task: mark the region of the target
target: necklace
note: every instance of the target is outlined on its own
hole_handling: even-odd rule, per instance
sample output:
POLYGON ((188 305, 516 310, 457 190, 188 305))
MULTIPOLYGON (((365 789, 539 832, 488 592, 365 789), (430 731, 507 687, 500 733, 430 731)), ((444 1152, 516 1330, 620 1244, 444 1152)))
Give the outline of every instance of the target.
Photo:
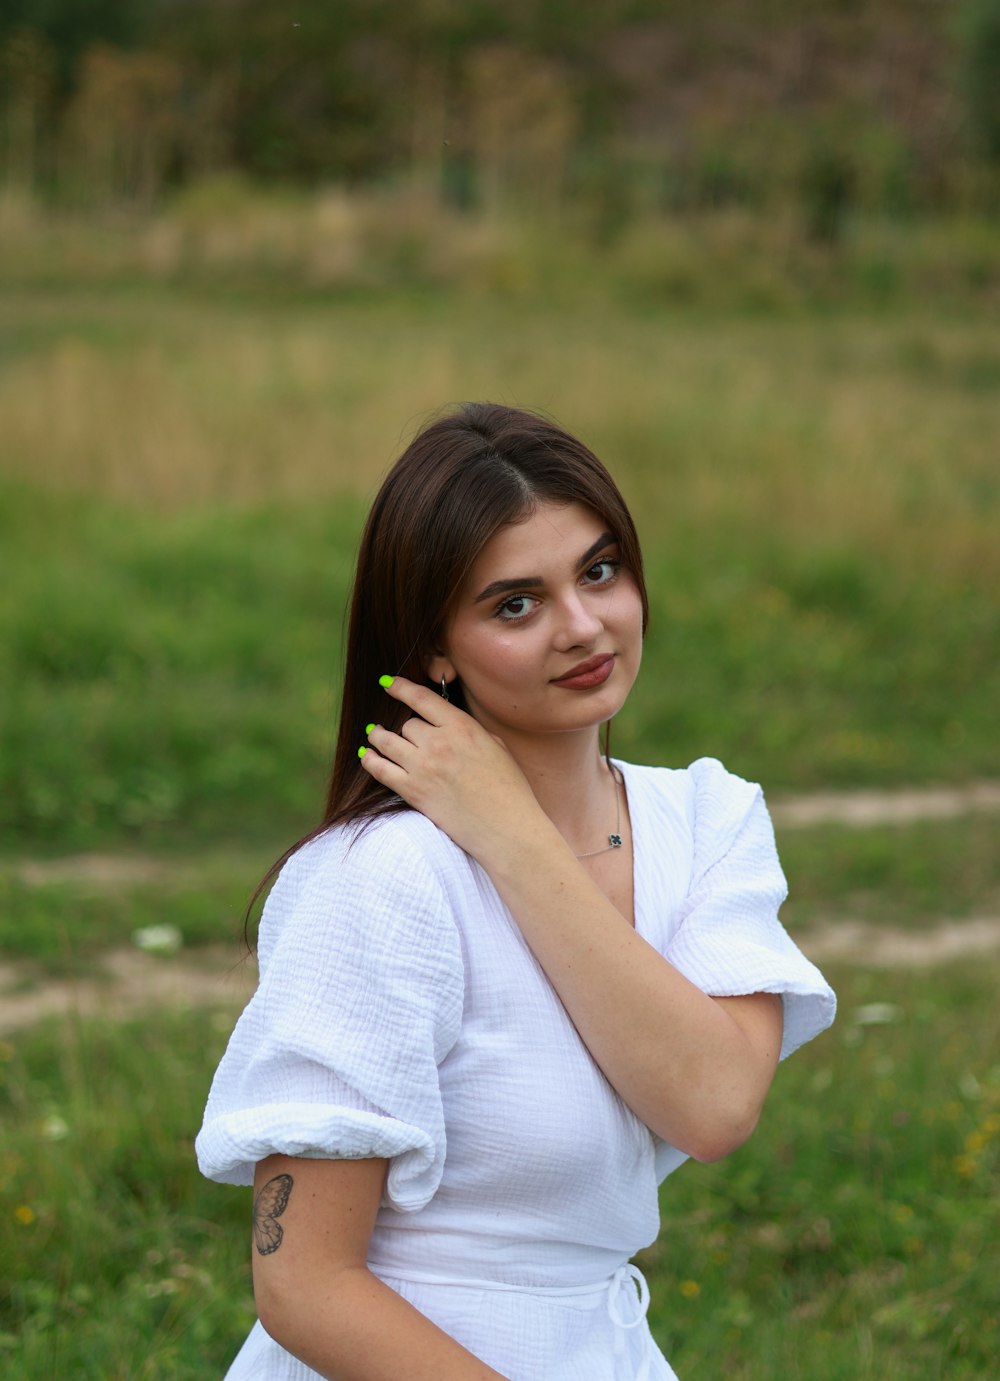
POLYGON ((615 789, 616 811, 616 822, 615 831, 608 836, 608 844, 602 848, 582 854, 576 856, 578 860, 596 856, 612 850, 622 847, 621 828, 621 801, 619 789, 619 779, 616 770, 611 768, 615 789))

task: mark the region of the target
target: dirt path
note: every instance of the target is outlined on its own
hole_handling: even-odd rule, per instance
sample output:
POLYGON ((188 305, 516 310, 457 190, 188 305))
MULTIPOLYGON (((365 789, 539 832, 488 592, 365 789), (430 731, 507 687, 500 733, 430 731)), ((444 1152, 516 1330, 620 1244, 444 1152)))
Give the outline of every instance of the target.
MULTIPOLYGON (((252 961, 240 962, 231 950, 215 947, 164 958, 124 947, 102 955, 100 976, 37 981, 26 963, 0 963, 0 1035, 8 1035, 50 1015, 132 1017, 157 1007, 216 1006, 231 1011, 244 1004, 256 984, 256 968, 252 961)), ((915 932, 871 926, 847 919, 812 927, 795 937, 805 953, 818 962, 832 960, 869 967, 924 968, 959 959, 1000 952, 1000 917, 979 917, 941 923, 936 929, 915 932)), ((779 829, 834 823, 861 828, 1000 810, 1000 782, 984 780, 960 786, 820 793, 773 799, 770 809, 779 829)), ((20 881, 31 886, 65 882, 105 888, 177 879, 176 863, 139 856, 93 854, 50 860, 25 860, 14 869, 20 881)))
MULTIPOLYGON (((169 958, 156 957, 133 949, 117 949, 102 957, 102 976, 44 981, 31 987, 26 964, 0 964, 0 1036, 8 1036, 48 1016, 81 1017, 108 1015, 124 1019, 163 1007, 215 1007, 234 1012, 245 1003, 256 985, 256 966, 251 960, 236 962, 231 950, 212 947, 169 958)), ((806 956, 819 963, 831 960, 871 968, 930 968, 954 960, 1000 953, 1000 917, 980 917, 954 921, 917 933, 871 926, 849 920, 830 922, 795 935, 806 956)))
MULTIPOLYGON (((1000 812, 1000 781, 984 780, 956 786, 926 787, 818 793, 769 798, 769 804, 776 826, 785 829, 835 823, 861 828, 884 824, 906 824, 914 821, 952 818, 969 813, 1000 812)), ((95 853, 42 860, 24 860, 14 867, 19 881, 32 887, 66 882, 102 887, 126 886, 177 879, 179 874, 196 874, 197 862, 182 863, 145 856, 95 853)))
POLYGON ((9 1035, 51 1015, 84 1017, 112 1015, 117 1018, 137 1017, 152 1009, 168 1006, 176 1008, 216 1006, 235 1009, 243 1005, 256 986, 256 965, 250 960, 241 963, 229 948, 200 948, 180 957, 162 958, 134 949, 119 948, 102 955, 100 976, 32 981, 29 965, 9 962, 0 964, 0 1035, 9 1035))
POLYGON ((769 799, 769 806, 776 825, 786 828, 835 823, 862 828, 884 824, 906 824, 914 821, 951 818, 972 813, 1000 811, 1000 781, 983 780, 955 786, 825 792, 769 799))
POLYGON ((941 924, 933 929, 914 932, 844 920, 812 928, 794 937, 807 956, 817 962, 835 960, 863 967, 920 969, 936 967, 949 961, 989 955, 1000 951, 1000 917, 975 917, 941 924))

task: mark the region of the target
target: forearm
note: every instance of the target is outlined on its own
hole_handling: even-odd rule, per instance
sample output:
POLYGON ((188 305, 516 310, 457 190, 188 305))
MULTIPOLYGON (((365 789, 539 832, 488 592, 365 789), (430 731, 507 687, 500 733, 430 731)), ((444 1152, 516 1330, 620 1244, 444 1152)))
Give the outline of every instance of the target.
POLYGON ((346 1267, 322 1279, 322 1283, 288 1279, 279 1284, 257 1284, 258 1311, 265 1329, 279 1344, 328 1381, 425 1381, 504 1381, 502 1375, 483 1363, 364 1267, 346 1267))
POLYGON ((777 1061, 777 1050, 761 1050, 721 1003, 705 995, 637 934, 582 868, 553 826, 543 826, 515 849, 504 848, 481 860, 599 1067, 629 1107, 659 1136, 701 1160, 716 1159, 740 1144, 753 1129, 777 1061))

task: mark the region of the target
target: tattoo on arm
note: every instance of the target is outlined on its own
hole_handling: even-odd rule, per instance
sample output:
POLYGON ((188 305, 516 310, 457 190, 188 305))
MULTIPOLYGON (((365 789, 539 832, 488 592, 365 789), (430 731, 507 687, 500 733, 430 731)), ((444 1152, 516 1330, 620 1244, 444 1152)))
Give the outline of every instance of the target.
POLYGON ((283 1228, 277 1221, 286 1209, 293 1185, 293 1177, 288 1174, 280 1174, 267 1181, 256 1195, 253 1202, 253 1232, 256 1248, 259 1254, 266 1255, 273 1253, 280 1247, 284 1234, 283 1228))

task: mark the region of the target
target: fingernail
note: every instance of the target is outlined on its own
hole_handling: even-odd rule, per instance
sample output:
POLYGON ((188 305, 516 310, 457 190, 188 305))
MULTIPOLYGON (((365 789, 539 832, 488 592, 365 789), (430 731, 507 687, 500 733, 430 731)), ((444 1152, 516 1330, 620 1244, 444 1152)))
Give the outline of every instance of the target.
POLYGON ((365 745, 358 748, 358 756, 360 760, 363 756, 367 753, 368 749, 365 745))
POLYGON ((375 727, 376 727, 374 723, 371 723, 365 726, 365 734, 369 736, 375 727))
POLYGON ((388 675, 384 675, 379 678, 379 685, 384 688, 388 688, 392 686, 394 681, 394 677, 388 675))

